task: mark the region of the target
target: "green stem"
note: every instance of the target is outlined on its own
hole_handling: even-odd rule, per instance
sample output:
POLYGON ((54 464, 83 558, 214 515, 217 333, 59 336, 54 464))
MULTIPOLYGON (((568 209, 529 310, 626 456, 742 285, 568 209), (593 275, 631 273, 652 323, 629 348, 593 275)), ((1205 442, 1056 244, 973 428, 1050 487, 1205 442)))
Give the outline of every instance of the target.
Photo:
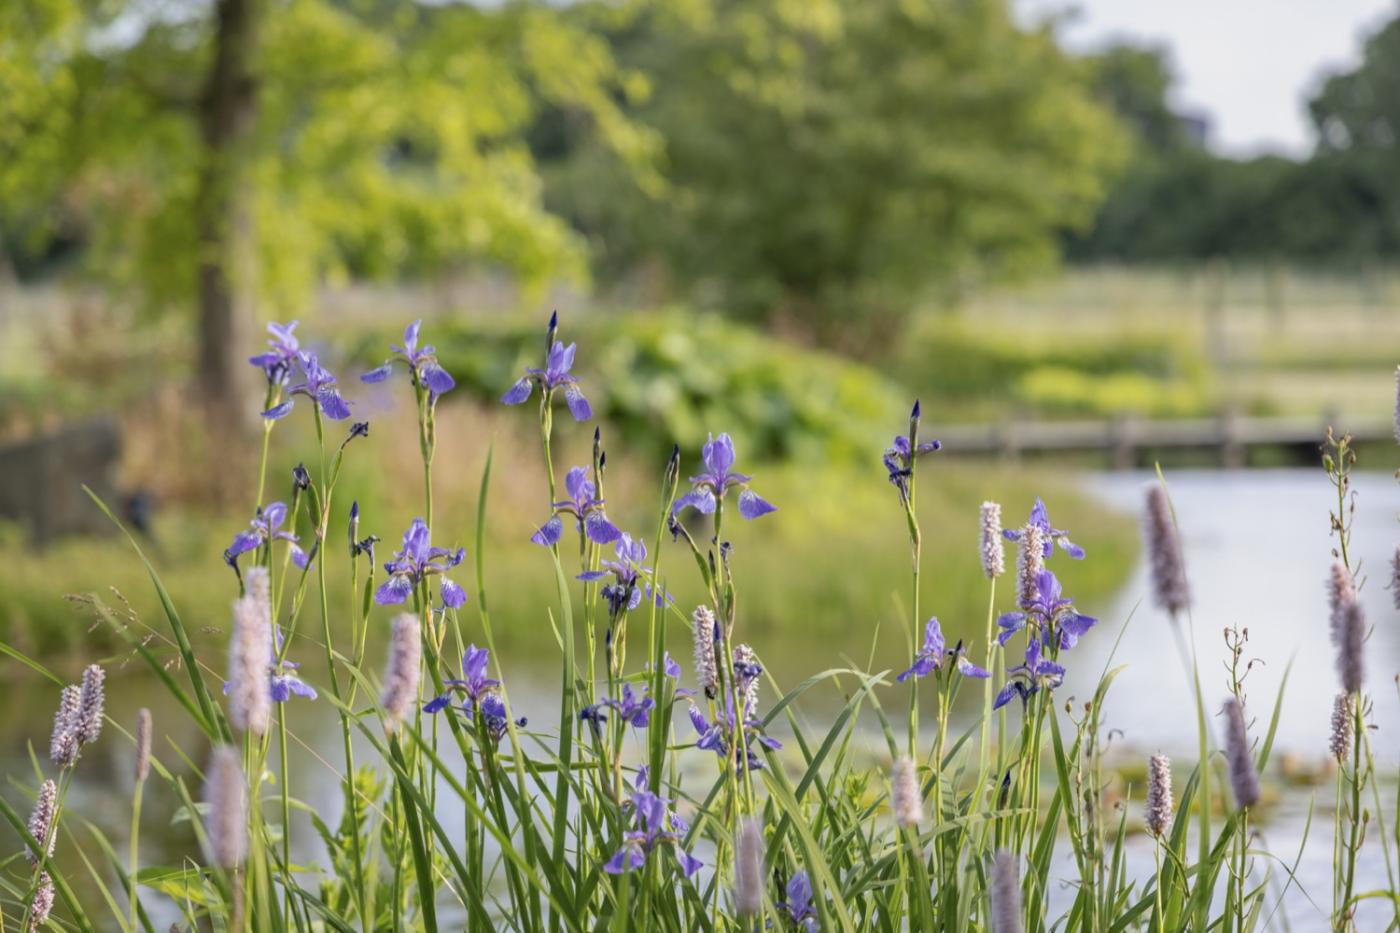
MULTIPOLYGON (((269 451, 271 433, 276 421, 269 419, 263 419, 264 430, 258 476, 258 484, 257 497, 254 504, 255 510, 261 507, 265 492, 266 470, 269 451)), ((280 390, 277 384, 269 381, 264 402, 264 411, 273 407, 280 395, 280 390)))
MULTIPOLYGON (((917 657, 921 647, 920 580, 922 544, 921 532, 917 521, 914 474, 911 470, 908 480, 908 493, 906 505, 906 515, 911 547, 911 657, 917 657)), ((911 678, 910 701, 908 724, 908 753, 911 759, 917 760, 918 704, 918 678, 911 678)))
POLYGON ((1350 837, 1348 842, 1344 875, 1344 887, 1341 908, 1343 922, 1350 926, 1349 920, 1351 915, 1355 876, 1355 868, 1360 845, 1361 815, 1361 806, 1360 802, 1362 781, 1361 760, 1364 723, 1362 718, 1361 697, 1359 693, 1352 696, 1353 735, 1350 813, 1350 837))
POLYGON ((138 856, 140 823, 144 785, 144 779, 137 779, 134 791, 129 839, 129 865, 128 869, 129 891, 129 929, 134 932, 137 928, 139 902, 137 892, 137 880, 139 864, 138 856))
POLYGON ((294 883, 291 871, 290 846, 290 816, 288 782, 288 757, 285 703, 277 703, 277 709, 279 740, 279 776, 282 825, 282 858, 284 874, 284 914, 290 919, 293 908, 291 888, 294 883))
POLYGON ((264 430, 261 448, 257 497, 255 504, 255 510, 262 505, 265 489, 267 464, 272 428, 275 422, 268 420, 264 422, 264 430))
POLYGON ((1160 837, 1154 837, 1154 862, 1155 872, 1154 895, 1154 908, 1153 921, 1149 928, 1160 931, 1164 929, 1164 920, 1162 900, 1162 875, 1161 842, 1160 837))

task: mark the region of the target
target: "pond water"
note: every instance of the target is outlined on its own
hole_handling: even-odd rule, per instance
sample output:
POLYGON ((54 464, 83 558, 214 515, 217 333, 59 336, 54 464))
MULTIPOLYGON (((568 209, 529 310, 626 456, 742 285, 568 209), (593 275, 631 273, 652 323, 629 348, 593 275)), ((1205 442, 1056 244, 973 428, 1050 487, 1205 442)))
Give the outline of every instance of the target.
MULTIPOLYGON (((1195 703, 1176 639, 1195 646, 1208 713, 1218 711, 1227 691, 1225 627, 1249 629, 1245 658, 1257 661, 1245 680, 1251 738, 1265 735, 1285 672, 1288 676, 1271 764, 1272 782, 1281 795, 1259 827, 1263 843, 1285 864, 1298 860, 1297 882, 1283 900, 1293 930, 1326 930, 1331 903, 1333 780, 1300 787, 1280 779, 1280 764, 1294 774, 1325 773, 1332 701, 1339 688, 1328 631, 1326 580, 1336 538, 1328 536, 1328 513, 1336 508, 1336 494, 1320 470, 1238 471, 1173 471, 1168 482, 1180 526, 1193 600, 1191 625, 1178 634, 1169 616, 1151 604, 1147 566, 1141 562, 1116 599, 1098 613, 1103 623, 1075 649, 1074 663, 1063 690, 1087 698, 1105 665, 1124 665, 1105 702, 1105 725, 1118 731, 1114 742, 1141 756, 1161 751, 1188 763, 1196 758, 1195 703), (1304 846, 1309 806, 1315 802, 1313 821, 1304 846)), ((1390 560, 1400 539, 1400 485, 1390 474, 1357 474, 1352 485, 1358 496, 1349 554, 1362 580, 1360 595, 1372 632, 1366 648, 1367 683, 1374 705, 1372 740, 1389 820, 1393 820, 1395 766, 1400 760, 1400 708, 1394 679, 1400 668, 1400 631, 1390 589, 1390 560)), ((1146 485, 1156 477, 1146 472, 1093 476, 1088 488, 1123 510, 1140 510, 1146 485)), ((1372 833, 1359 869, 1358 891, 1387 887, 1378 833, 1372 833)), ((1148 837, 1138 836, 1130 849, 1130 868, 1139 878, 1153 872, 1153 851, 1148 837)), ((1358 911, 1359 929, 1384 929, 1391 912, 1373 900, 1358 911)), ((1211 728, 1221 735, 1219 718, 1212 715, 1211 728)))
MULTIPOLYGON (((1336 498, 1320 471, 1174 472, 1170 485, 1182 530, 1194 605, 1191 627, 1173 633, 1171 620, 1149 604, 1146 566, 1139 566, 1109 604, 1085 608, 1103 621, 1076 649, 1062 696, 1088 697, 1105 665, 1127 665, 1110 692, 1104 722, 1114 730, 1113 752, 1140 757, 1160 751, 1187 762, 1194 758, 1196 742, 1194 705, 1177 645, 1194 635, 1208 706, 1213 712, 1225 694, 1225 626, 1249 628, 1247 657, 1258 661, 1246 680, 1253 735, 1263 735, 1284 672, 1291 667, 1273 759, 1303 773, 1325 767, 1331 700, 1336 691, 1324 583, 1330 561, 1328 513, 1336 498)), ((1368 684, 1375 704, 1373 741, 1379 766, 1392 772, 1400 759, 1400 704, 1392 681, 1400 667, 1400 641, 1389 586, 1389 558, 1400 539, 1400 485, 1387 473, 1356 476, 1357 505, 1352 550, 1365 578, 1361 593, 1368 619, 1375 627, 1367 647, 1368 684)), ((1298 883, 1283 900, 1293 930, 1325 929, 1330 899, 1332 781, 1303 786, 1277 780, 1280 798, 1260 827, 1265 844, 1286 863, 1297 858, 1310 803, 1317 796, 1313 827, 1299 862, 1298 883)), ((54 690, 31 679, 0 686, 0 749, 10 781, 3 793, 24 812, 29 806, 19 788, 34 786, 29 745, 44 762, 54 690)), ((332 821, 339 811, 339 731, 329 703, 302 704, 296 710, 290 769, 292 791, 332 821)), ((130 808, 130 744, 109 734, 79 766, 68 807, 105 831, 118 851, 124 851, 130 808)), ((176 767, 172 742, 196 756, 203 747, 196 733, 184 727, 157 685, 129 667, 113 671, 108 710, 117 722, 132 723, 140 705, 156 710, 158 736, 170 735, 156 754, 176 767)), ((552 732, 558 709, 556 660, 552 649, 536 668, 525 657, 511 656, 512 705, 552 732)), ((188 827, 169 825, 173 809, 163 792, 147 794, 142 862, 153 865, 177 857, 189 844, 188 827)), ((1115 507, 1138 511, 1148 473, 1087 475, 1085 486, 1115 507)), ((1362 863, 1361 891, 1386 886, 1385 869, 1374 833, 1362 863)), ((304 863, 322 854, 309 820, 294 817, 295 860, 304 863)), ((813 670, 759 644, 781 682, 791 685, 813 670)), ((1154 856, 1147 837, 1137 836, 1130 845, 1130 870, 1140 877, 1151 873, 1154 856)), ((831 690, 814 694, 806 717, 819 724, 837 694, 831 690)), ((314 680, 323 662, 309 645, 301 659, 314 680)), ((1384 911, 1374 901, 1361 911, 1361 928, 1384 911)), ((1073 892, 1061 886, 1054 899, 1067 903, 1073 892)), ((442 814, 445 826, 461 820, 460 812, 442 814)), ((1143 790, 1134 787, 1132 807, 1139 808, 1143 790)), ((83 871, 81 862, 65 859, 69 871, 83 871)), ((1384 791, 1388 807, 1395 800, 1393 784, 1384 791)), ((676 728, 683 740, 689 727, 681 721, 676 728)), ((884 746, 872 732, 872 749, 884 746)))

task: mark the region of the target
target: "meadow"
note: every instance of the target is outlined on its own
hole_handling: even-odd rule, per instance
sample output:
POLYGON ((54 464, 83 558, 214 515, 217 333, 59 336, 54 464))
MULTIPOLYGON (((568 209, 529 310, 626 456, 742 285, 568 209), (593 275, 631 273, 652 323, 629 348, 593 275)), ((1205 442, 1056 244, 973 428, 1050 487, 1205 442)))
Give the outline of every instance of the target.
MULTIPOLYGON (((1106 636, 1083 593, 1111 586, 1131 560, 1133 532, 1039 473, 944 466, 929 398, 892 416, 863 459, 821 470, 799 455, 777 468, 749 452, 777 442, 736 411, 734 429, 700 404, 706 437, 679 443, 643 418, 617 418, 619 442, 594 430, 608 372, 583 363, 609 354, 607 333, 576 338, 569 319, 536 330, 533 346, 501 355, 490 415, 451 409, 476 374, 454 368, 451 329, 429 322, 375 348, 347 347, 336 380, 309 351, 314 335, 276 330, 261 358, 263 446, 211 454, 226 469, 248 462, 255 496, 213 544, 198 522, 161 529, 160 548, 178 557, 170 588, 148 542, 130 536, 124 594, 146 587, 156 608, 147 614, 107 591, 80 601, 95 629, 66 647, 145 668, 173 701, 160 709, 180 722, 105 718, 104 691, 122 683, 91 664, 73 685, 9 638, 0 647, 57 710, 47 756, 33 755, 32 813, 2 805, 29 858, 2 875, 6 915, 78 928, 351 929, 1049 929, 1273 929, 1292 878, 1285 853, 1271 853, 1256 826, 1287 678, 1278 696, 1250 695, 1244 632, 1230 628, 1224 657, 1195 656, 1191 591, 1166 479, 1150 485, 1142 511, 1154 602, 1173 617, 1159 650, 1189 680, 1198 741, 1194 762, 1151 757, 1124 791, 1104 764, 1115 666, 1071 705, 1057 691, 1089 640, 1106 636), (336 720, 339 811, 315 813, 320 858, 294 862, 293 815, 310 807, 292 794, 291 744, 311 708, 336 720), (130 838, 115 846, 67 795, 97 744, 119 748, 134 778, 130 838), (510 690, 522 630, 559 671, 553 708, 522 710, 510 690), (163 799, 183 840, 176 857, 154 865, 142 858, 142 805, 163 799), (1142 830, 1153 840, 1154 872, 1126 871, 1126 839, 1142 830), (869 657, 820 652, 841 627, 860 629, 869 657), (1230 695, 1223 709, 1207 708, 1201 681, 1223 675, 1230 695), (358 386, 360 374, 402 401, 379 410, 358 386), (221 590, 222 617, 202 606, 221 590)), ((1356 592, 1367 583, 1349 552, 1355 455, 1345 436, 1327 442, 1324 477, 1336 490, 1328 581, 1338 678, 1331 752, 1335 765, 1332 892, 1312 891, 1338 929, 1352 928, 1362 902, 1381 902, 1389 927, 1400 922, 1392 843, 1400 844, 1400 808, 1387 809, 1373 762, 1365 645, 1370 631, 1356 592), (1383 856, 1386 888, 1360 890, 1357 864, 1383 856)), ((816 418, 804 434, 819 459, 847 441, 816 418)), ((115 562, 73 543, 64 563, 111 568, 115 562)))

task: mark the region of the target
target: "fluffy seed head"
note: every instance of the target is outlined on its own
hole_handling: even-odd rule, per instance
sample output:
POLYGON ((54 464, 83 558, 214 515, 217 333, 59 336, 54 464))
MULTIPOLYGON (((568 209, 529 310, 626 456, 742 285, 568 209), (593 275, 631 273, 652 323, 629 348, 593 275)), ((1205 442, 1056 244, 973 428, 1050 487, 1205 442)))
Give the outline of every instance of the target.
POLYGON ((238 754, 230 745, 219 745, 213 751, 206 774, 205 800, 208 805, 206 820, 206 831, 211 857, 215 863, 226 869, 233 869, 242 864, 247 855, 248 837, 247 787, 238 754))
POLYGON ((1258 776, 1248 738, 1242 705, 1237 698, 1233 697, 1226 700, 1223 711, 1226 721, 1226 756, 1230 780, 1237 807, 1244 809, 1253 805, 1258 801, 1260 793, 1258 776))
POLYGON ((81 689, 75 685, 70 685, 63 688, 59 706, 55 715, 53 731, 51 737, 50 757, 54 764, 61 769, 70 768, 77 762, 80 747, 77 733, 81 700, 81 689))
POLYGON ((257 566, 247 570, 244 576, 245 582, 245 596, 250 600, 262 619, 270 626, 272 621, 270 583, 268 568, 257 566))
POLYGON ((29 909, 30 919, 30 930, 39 930, 47 921, 54 905, 55 891, 50 875, 45 872, 40 875, 39 884, 31 900, 29 909))
POLYGON ((1149 775, 1145 817, 1147 826, 1152 835, 1160 837, 1167 831, 1171 824, 1173 808, 1170 761, 1165 755, 1157 754, 1151 757, 1149 765, 1149 775))
POLYGON ((386 727, 391 727, 402 721, 418 700, 421 653, 421 638, 418 620, 413 614, 405 613, 396 617, 393 622, 389 656, 385 674, 381 701, 387 720, 386 727))
POLYGON ((1397 442, 1400 443, 1400 367, 1397 367, 1396 374, 1396 404, 1394 418, 1394 432, 1397 442))
POLYGON ((1043 531, 1038 525, 1027 524, 1022 531, 1018 561, 1018 591, 1022 603, 1034 600, 1038 592, 1037 583, 1040 574, 1044 569, 1044 549, 1045 539, 1043 531))
POLYGON ((992 933, 1023 933, 1021 896, 1016 855, 1004 849, 1000 849, 994 854, 990 891, 992 926, 992 933))
POLYGON ((149 709, 143 708, 138 711, 138 719, 136 733, 136 753, 134 773, 136 782, 144 781, 149 774, 152 731, 152 716, 149 709))
POLYGON ((1005 570, 1001 509, 1000 504, 992 501, 986 501, 981 505, 980 522, 980 542, 981 558, 984 575, 990 579, 1001 576, 1005 570))
POLYGON ((1331 733, 1329 743, 1329 752, 1340 764, 1349 753, 1352 733, 1352 715, 1350 695, 1344 692, 1335 695, 1331 720, 1331 733))
POLYGON ((1189 589, 1183 563, 1181 544, 1165 489, 1155 482, 1147 490, 1144 528, 1149 557, 1155 600, 1160 607, 1175 615, 1184 610, 1189 603, 1189 589))
POLYGON ((255 597, 251 593, 233 602, 233 621, 229 647, 229 719, 235 727, 260 736, 267 732, 271 714, 271 697, 267 673, 273 662, 270 628, 255 597))
POLYGON ((100 735, 103 719, 105 671, 99 666, 94 664, 87 667, 82 675, 76 733, 79 742, 84 745, 94 743, 100 735))
POLYGON ((698 683, 707 697, 712 699, 716 696, 718 681, 714 648, 715 618, 708 606, 701 605, 696 607, 692 617, 694 645, 694 668, 698 683))
MULTIPOLYGON (((54 780, 44 780, 29 819, 27 827, 29 834, 37 841, 45 846, 47 856, 52 858, 57 836, 56 831, 51 834, 56 808, 57 789, 54 780)), ((26 845, 25 855, 30 864, 37 866, 40 861, 35 851, 26 845)))
POLYGON ((1326 585, 1328 598, 1330 635, 1334 644, 1339 642, 1342 614, 1345 606, 1356 600, 1356 594, 1353 577, 1340 560, 1335 560, 1331 565, 1326 585))
POLYGON ((762 830, 757 818, 750 817, 741 821, 736 834, 735 847, 735 899, 736 911, 740 916, 751 917, 756 915, 762 910, 764 872, 763 865, 763 843, 762 830))
POLYGON ((894 762, 891 772, 891 804, 896 823, 901 826, 917 826, 923 818, 922 798, 917 778, 914 760, 906 756, 902 756, 894 762))
POLYGON ((1339 608, 1337 632, 1337 668, 1343 688, 1347 693, 1357 694, 1361 689, 1364 678, 1364 658, 1365 622, 1359 601, 1352 599, 1339 608))
POLYGON ((1391 587, 1392 599, 1396 609, 1400 611, 1400 545, 1397 545, 1392 560, 1392 564, 1391 568, 1392 572, 1391 587))

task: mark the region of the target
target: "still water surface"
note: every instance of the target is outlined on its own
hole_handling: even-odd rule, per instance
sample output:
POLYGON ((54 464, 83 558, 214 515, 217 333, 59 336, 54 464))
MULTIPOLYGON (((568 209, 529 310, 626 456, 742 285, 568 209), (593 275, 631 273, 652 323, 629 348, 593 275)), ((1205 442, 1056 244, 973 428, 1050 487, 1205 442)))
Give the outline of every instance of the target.
MULTIPOLYGON (((1327 515, 1337 501, 1320 471, 1211 472, 1174 472, 1170 485, 1183 534, 1194 605, 1191 624, 1176 632, 1170 619, 1150 605, 1145 565, 1137 567, 1118 595, 1105 606, 1084 607, 1103 621, 1076 649, 1062 695, 1087 698, 1105 665, 1127 665, 1109 693, 1105 719, 1115 753, 1143 756, 1160 751, 1189 762, 1196 747, 1194 706, 1178 647, 1194 638, 1209 709, 1216 710, 1225 694, 1225 626, 1249 628, 1247 658, 1258 659, 1246 682, 1254 735, 1263 735, 1284 671, 1290 670, 1273 761, 1290 760, 1300 772, 1324 767, 1331 701, 1336 689, 1323 584, 1331 558, 1327 515)), ((1389 587, 1389 560, 1400 537, 1400 485, 1387 474, 1367 474, 1356 477, 1357 507, 1351 553, 1363 576, 1362 600, 1374 629, 1367 647, 1367 681, 1375 703, 1373 739, 1378 765, 1392 773, 1400 759, 1400 707, 1393 679, 1400 668, 1400 634, 1389 587)), ((1299 787, 1278 781, 1281 797, 1261 828, 1264 844, 1289 864, 1297 857, 1310 803, 1317 796, 1313 827, 1298 865, 1298 883, 1283 900, 1292 930, 1327 929, 1325 913, 1330 907, 1332 782, 1299 787)), ((300 704, 289 770, 293 792, 333 822, 339 812, 339 731, 329 703, 300 704)), ((80 764, 68 807, 103 828, 118 851, 124 851, 131 787, 130 744, 110 734, 80 764)), ((23 810, 28 807, 17 787, 33 785, 29 742, 43 761, 53 691, 28 680, 25 686, 0 686, 0 745, 10 782, 3 792, 23 810)), ((180 730, 178 716, 153 680, 114 671, 108 709, 117 722, 131 723, 140 705, 155 709, 159 734, 188 751, 202 747, 194 730, 180 730)), ((557 715, 558 674, 552 659, 532 668, 527 657, 510 658, 512 704, 551 732, 557 715)), ((147 795, 143 863, 173 860, 189 845, 188 827, 170 826, 171 804, 155 791, 147 795)), ((1122 511, 1137 512, 1149 473, 1086 476, 1086 487, 1122 511)), ((323 855, 309 820, 294 816, 295 861, 305 864, 323 855)), ((1374 835, 1362 865, 1361 891, 1386 886, 1385 867, 1374 835)), ((780 646, 758 646, 782 682, 793 685, 814 668, 786 670, 780 646)), ((1141 877, 1152 872, 1152 846, 1140 835, 1131 842, 1130 870, 1141 877)), ((814 695, 806 717, 819 724, 836 697, 831 691, 814 695)), ((1359 916, 1363 930, 1384 912, 1372 902, 1359 916)), ((180 764, 169 741, 157 754, 175 768, 180 764)), ((301 657, 314 680, 321 658, 301 657)), ((871 731, 871 754, 879 755, 884 743, 871 731)), ((1062 886, 1054 898, 1067 904, 1073 892, 1062 886)), ((1138 808, 1143 790, 1134 787, 1130 806, 1138 808)), ((445 812, 445 826, 461 820, 460 813, 445 812)), ((683 741, 689 730, 682 716, 676 727, 683 741)), ((1384 799, 1394 802, 1392 780, 1384 799)))

